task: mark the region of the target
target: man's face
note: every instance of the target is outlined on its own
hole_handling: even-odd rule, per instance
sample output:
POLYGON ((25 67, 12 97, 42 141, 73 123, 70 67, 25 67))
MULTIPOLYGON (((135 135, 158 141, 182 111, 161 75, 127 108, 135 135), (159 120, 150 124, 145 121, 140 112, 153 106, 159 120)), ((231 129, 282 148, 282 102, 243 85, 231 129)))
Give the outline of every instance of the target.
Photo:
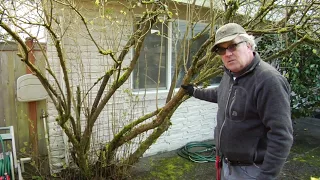
POLYGON ((234 40, 227 42, 222 43, 218 45, 217 44, 219 51, 220 49, 220 53, 219 53, 226 68, 235 73, 239 72, 249 65, 253 59, 253 52, 250 45, 245 41, 243 41, 240 37, 236 37, 234 40), (224 52, 225 49, 225 54, 224 52))

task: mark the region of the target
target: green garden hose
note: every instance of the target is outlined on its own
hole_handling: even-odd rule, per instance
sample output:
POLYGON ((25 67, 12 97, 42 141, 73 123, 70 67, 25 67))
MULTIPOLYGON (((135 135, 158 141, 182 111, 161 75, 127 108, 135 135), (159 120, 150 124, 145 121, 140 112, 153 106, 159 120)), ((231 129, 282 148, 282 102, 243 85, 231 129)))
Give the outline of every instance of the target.
POLYGON ((0 141, 2 148, 2 158, 0 158, 0 176, 6 175, 4 174, 6 173, 11 177, 12 177, 11 174, 11 167, 10 156, 6 153, 4 143, 2 138, 0 134, 0 141))
POLYGON ((207 143, 199 142, 190 142, 186 144, 186 145, 179 149, 178 154, 179 155, 184 158, 188 159, 194 162, 200 163, 211 162, 215 162, 215 146, 216 145, 207 143))

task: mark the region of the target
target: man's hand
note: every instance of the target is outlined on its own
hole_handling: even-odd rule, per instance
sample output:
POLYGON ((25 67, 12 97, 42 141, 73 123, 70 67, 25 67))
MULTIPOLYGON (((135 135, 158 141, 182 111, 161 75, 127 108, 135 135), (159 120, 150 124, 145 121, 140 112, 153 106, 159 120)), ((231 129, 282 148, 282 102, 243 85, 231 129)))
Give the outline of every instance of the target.
POLYGON ((187 91, 187 92, 189 96, 193 96, 194 90, 194 88, 192 84, 187 84, 189 85, 181 85, 182 88, 187 91))

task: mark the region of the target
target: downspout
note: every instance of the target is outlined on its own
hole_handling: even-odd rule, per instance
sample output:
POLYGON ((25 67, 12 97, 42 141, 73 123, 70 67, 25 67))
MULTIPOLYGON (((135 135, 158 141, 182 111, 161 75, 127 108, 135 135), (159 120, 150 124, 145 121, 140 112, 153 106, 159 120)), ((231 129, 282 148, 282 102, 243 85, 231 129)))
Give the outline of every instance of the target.
MULTIPOLYGON (((29 128, 29 142, 31 142, 32 152, 32 157, 35 161, 37 165, 38 163, 37 159, 38 153, 38 140, 37 121, 37 102, 35 101, 30 101, 32 102, 28 102, 28 108, 29 128)), ((28 55, 28 59, 31 64, 35 64, 34 49, 34 43, 32 38, 26 38, 26 44, 29 49, 28 55)), ((32 74, 32 72, 27 66, 26 69, 26 74, 32 74)))

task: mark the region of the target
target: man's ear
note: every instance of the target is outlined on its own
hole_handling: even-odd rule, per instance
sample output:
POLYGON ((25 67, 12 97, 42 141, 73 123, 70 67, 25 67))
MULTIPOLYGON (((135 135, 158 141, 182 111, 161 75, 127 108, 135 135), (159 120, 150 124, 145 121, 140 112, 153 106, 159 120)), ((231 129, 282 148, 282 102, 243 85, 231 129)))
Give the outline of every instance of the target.
POLYGON ((248 48, 252 50, 252 45, 251 44, 247 42, 246 44, 248 48))

